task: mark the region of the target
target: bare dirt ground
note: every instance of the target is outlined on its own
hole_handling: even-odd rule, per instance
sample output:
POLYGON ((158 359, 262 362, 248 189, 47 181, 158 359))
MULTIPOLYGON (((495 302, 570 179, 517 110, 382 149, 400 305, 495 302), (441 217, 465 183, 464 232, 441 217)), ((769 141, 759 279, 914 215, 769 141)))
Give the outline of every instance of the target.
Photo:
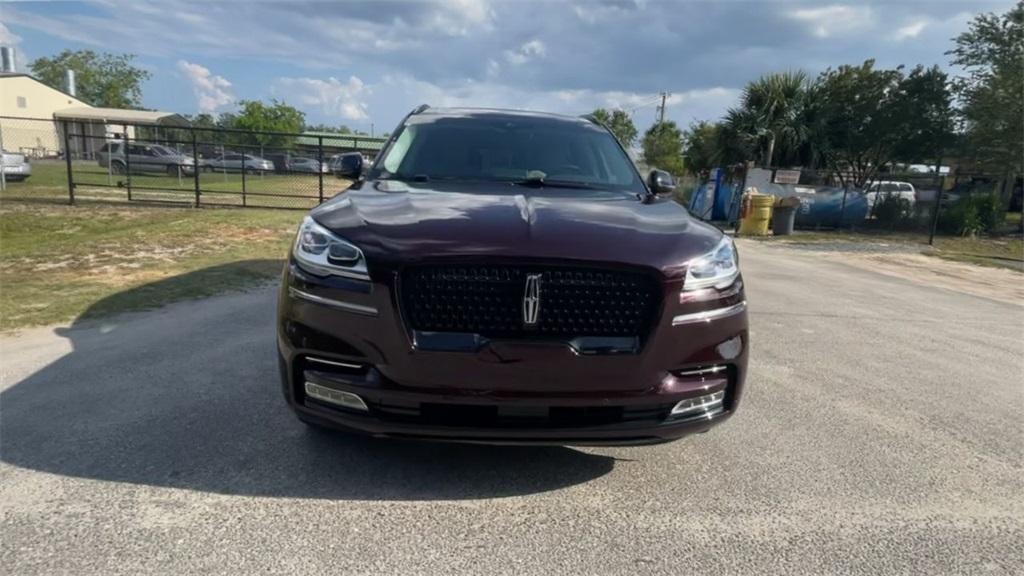
POLYGON ((982 266, 945 260, 921 254, 903 253, 877 254, 839 253, 842 260, 851 265, 869 269, 879 273, 912 281, 918 283, 927 284, 1012 304, 1024 306, 1024 275, 1016 271, 982 266))
POLYGON ((822 258, 931 287, 951 290, 1001 302, 1024 306, 1024 274, 1008 268, 998 268, 938 258, 921 253, 921 247, 899 243, 863 243, 841 242, 803 243, 746 240, 740 239, 740 247, 747 246, 751 249, 767 247, 769 251, 785 250, 787 254, 816 254, 822 258))

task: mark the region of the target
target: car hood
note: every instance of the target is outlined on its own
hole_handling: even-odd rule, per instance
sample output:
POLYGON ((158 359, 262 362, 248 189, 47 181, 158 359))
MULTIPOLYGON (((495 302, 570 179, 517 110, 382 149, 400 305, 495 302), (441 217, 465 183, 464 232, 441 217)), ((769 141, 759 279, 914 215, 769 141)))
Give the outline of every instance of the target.
POLYGON ((410 184, 380 181, 343 193, 311 212, 314 219, 337 234, 361 247, 371 265, 387 263, 398 264, 436 258, 498 257, 595 261, 652 267, 671 277, 680 274, 686 261, 711 251, 723 235, 718 229, 692 218, 681 205, 666 199, 644 204, 633 195, 619 192, 528 188, 501 186, 483 191, 466 185, 410 184))

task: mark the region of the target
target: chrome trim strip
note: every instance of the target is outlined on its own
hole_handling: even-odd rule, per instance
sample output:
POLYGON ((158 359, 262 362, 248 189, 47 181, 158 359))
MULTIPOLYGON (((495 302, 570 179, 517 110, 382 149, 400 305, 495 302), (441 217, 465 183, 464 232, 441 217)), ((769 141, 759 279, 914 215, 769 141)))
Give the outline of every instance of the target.
POLYGON ((727 370, 727 366, 721 365, 712 366, 712 367, 690 370, 676 371, 672 371, 672 374, 676 376, 688 376, 710 374, 714 374, 719 372, 723 372, 727 370))
POLYGON ((673 326, 685 325, 695 323, 708 322, 740 313, 744 311, 747 305, 746 301, 739 302, 741 303, 726 307, 694 313, 675 316, 672 321, 673 326))
POLYGON ((375 317, 378 315, 378 310, 373 307, 321 297, 304 291, 299 290, 293 287, 289 287, 289 294, 294 297, 318 304, 338 309, 357 314, 375 317))
POLYGON ((343 362, 328 360, 310 356, 306 356, 306 360, 312 362, 328 365, 352 369, 362 369, 364 366, 360 364, 347 363, 343 362))

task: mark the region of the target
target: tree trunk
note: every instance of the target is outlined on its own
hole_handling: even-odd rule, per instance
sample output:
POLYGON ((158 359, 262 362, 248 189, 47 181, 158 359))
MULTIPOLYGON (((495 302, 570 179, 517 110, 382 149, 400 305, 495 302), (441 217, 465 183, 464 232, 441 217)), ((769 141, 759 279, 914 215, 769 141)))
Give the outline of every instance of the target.
POLYGON ((775 143, 775 136, 774 132, 771 132, 769 140, 766 155, 764 167, 767 168, 771 168, 773 159, 775 143))

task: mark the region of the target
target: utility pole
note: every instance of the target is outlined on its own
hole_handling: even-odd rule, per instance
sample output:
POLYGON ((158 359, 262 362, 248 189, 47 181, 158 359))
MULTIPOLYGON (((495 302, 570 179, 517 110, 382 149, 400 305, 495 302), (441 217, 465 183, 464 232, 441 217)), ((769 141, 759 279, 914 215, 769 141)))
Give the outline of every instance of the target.
POLYGON ((664 123, 665 108, 666 104, 666 100, 669 94, 666 92, 661 92, 660 94, 661 98, 661 102, 659 116, 659 124, 664 123))

